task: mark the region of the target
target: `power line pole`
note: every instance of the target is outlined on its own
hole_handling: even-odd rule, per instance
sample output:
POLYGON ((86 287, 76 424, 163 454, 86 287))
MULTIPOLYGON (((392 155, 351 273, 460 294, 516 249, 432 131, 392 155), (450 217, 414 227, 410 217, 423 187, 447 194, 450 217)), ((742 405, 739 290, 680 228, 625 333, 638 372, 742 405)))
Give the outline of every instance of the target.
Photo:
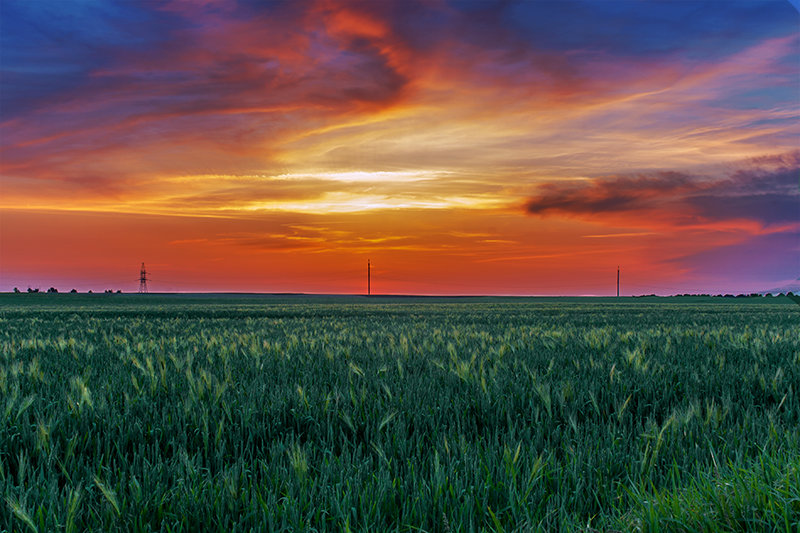
POLYGON ((618 265, 617 272, 617 293, 616 295, 618 299, 620 295, 620 268, 618 265))
POLYGON ((368 296, 371 295, 371 264, 369 258, 368 261, 368 296))
POLYGON ((147 282, 148 280, 144 262, 142 262, 140 271, 139 286, 138 293, 143 294, 148 293, 147 282))

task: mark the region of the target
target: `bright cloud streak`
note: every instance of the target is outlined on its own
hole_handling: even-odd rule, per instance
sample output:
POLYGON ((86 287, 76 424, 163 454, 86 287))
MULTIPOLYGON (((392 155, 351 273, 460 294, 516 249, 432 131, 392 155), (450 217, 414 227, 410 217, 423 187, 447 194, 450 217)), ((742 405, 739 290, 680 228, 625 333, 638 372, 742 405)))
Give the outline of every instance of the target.
POLYGON ((447 197, 424 200, 413 197, 394 197, 375 195, 357 195, 342 193, 329 193, 317 200, 300 203, 296 202, 261 202, 233 208, 248 211, 257 211, 286 212, 316 214, 364 212, 393 209, 425 209, 488 208, 502 206, 505 200, 479 197, 447 197))
POLYGON ((452 173, 445 171, 376 171, 372 172, 364 171, 352 171, 348 172, 318 172, 298 174, 281 174, 274 177, 276 179, 302 180, 307 179, 316 179, 336 181, 348 183, 357 182, 377 183, 378 182, 395 182, 399 181, 404 182, 429 180, 445 176, 452 173))

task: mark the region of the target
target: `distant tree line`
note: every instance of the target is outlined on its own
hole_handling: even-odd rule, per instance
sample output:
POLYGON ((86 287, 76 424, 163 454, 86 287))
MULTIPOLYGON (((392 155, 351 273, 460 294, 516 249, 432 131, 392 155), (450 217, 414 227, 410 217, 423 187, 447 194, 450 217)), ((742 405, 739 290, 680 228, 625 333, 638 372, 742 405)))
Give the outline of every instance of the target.
MULTIPOLYGON (((123 291, 119 289, 115 291, 112 289, 106 289, 103 294, 122 294, 123 291)), ((54 287, 50 287, 45 293, 51 294, 55 294, 59 293, 58 289, 54 287)), ((28 287, 26 293, 39 293, 41 292, 39 288, 34 288, 28 287)), ((18 294, 23 292, 17 287, 13 287, 13 293, 18 294)), ((69 291, 69 293, 74 294, 78 293, 77 289, 74 288, 69 291)), ((86 294, 93 294, 93 290, 88 290, 86 294)))
MULTIPOLYGON (((782 292, 776 295, 768 292, 766 293, 756 293, 744 294, 742 293, 735 295, 729 293, 725 294, 718 294, 714 295, 708 294, 689 294, 691 293, 678 294, 665 297, 689 297, 734 298, 759 298, 763 297, 767 298, 787 296, 794 296, 793 292, 790 291, 785 294, 782 292)), ((633 296, 634 298, 649 297, 660 297, 655 294, 647 294, 643 295, 633 296)))

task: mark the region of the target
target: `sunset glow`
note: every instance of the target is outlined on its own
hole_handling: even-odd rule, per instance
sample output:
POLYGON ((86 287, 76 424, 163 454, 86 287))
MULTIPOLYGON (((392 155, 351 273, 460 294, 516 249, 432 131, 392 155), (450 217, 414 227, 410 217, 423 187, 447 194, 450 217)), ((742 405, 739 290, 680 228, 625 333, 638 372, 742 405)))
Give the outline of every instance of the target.
POLYGON ((614 294, 617 265, 623 269, 623 294, 753 292, 793 286, 800 275, 800 14, 789 1, 733 2, 552 2, 348 1, 261 2, 237 1, 59 2, 8 0, 0 6, 0 291, 29 287, 136 291, 139 265, 143 260, 152 274, 151 291, 365 293, 367 258, 374 264, 372 292, 434 294, 614 294))

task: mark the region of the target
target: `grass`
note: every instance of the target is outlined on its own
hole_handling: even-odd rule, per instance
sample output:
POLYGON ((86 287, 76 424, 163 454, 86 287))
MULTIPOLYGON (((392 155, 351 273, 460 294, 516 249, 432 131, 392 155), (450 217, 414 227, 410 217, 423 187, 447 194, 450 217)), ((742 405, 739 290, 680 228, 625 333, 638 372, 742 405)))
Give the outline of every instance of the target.
POLYGON ((728 464, 721 469, 702 473, 694 477, 686 485, 676 482, 661 490, 651 486, 643 489, 637 488, 630 492, 633 508, 628 517, 627 525, 630 529, 649 532, 669 531, 688 532, 789 531, 797 531, 800 512, 800 463, 796 450, 765 453, 745 467, 728 464))
POLYGON ((221 296, 11 295, 0 296, 0 484, 3 496, 0 531, 287 531, 291 530, 410 531, 796 531, 800 525, 799 475, 800 453, 800 340, 796 328, 800 309, 782 297, 756 303, 714 299, 684 303, 680 300, 428 299, 221 296))

